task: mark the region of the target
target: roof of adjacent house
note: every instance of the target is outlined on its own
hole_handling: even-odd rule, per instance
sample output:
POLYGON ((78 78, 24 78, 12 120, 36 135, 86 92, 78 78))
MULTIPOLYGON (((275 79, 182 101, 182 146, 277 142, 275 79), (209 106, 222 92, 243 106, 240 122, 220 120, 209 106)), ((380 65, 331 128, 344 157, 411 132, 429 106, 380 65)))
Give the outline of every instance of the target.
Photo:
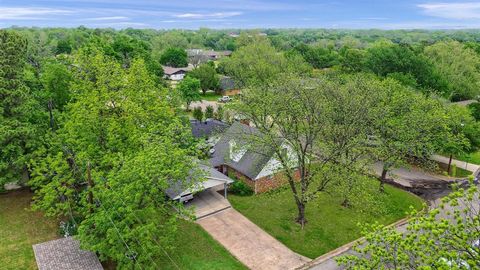
POLYGON ((97 256, 93 252, 81 250, 79 241, 71 237, 59 239, 33 245, 33 248, 37 264, 39 270, 67 269, 72 270, 102 270, 103 268, 97 256))
POLYGON ((260 132, 255 128, 242 124, 239 122, 234 122, 223 134, 221 138, 214 147, 215 150, 210 161, 211 165, 215 167, 222 165, 226 165, 236 170, 253 180, 256 178, 274 154, 274 149, 268 148, 263 148, 259 146, 252 147, 251 141, 251 136, 262 136, 260 132), (246 151, 238 161, 238 163, 230 159, 230 141, 234 140, 236 145, 239 147, 244 147, 246 151))
POLYGON ((205 165, 199 163, 199 167, 202 171, 206 178, 206 180, 201 182, 200 183, 196 177, 190 177, 186 180, 182 181, 171 182, 169 188, 164 192, 173 200, 177 200, 181 195, 197 192, 216 186, 227 183, 228 184, 235 182, 231 178, 219 172, 215 169, 205 165))
POLYGON ((206 121, 190 120, 190 124, 192 131, 193 136, 197 138, 206 137, 210 137, 210 136, 215 134, 224 132, 229 126, 228 124, 221 121, 216 120, 212 119, 207 119, 206 121))
POLYGON ((167 66, 162 66, 163 70, 165 75, 171 75, 182 72, 184 73, 189 71, 193 69, 192 68, 191 66, 178 68, 167 66))
POLYGON ((230 77, 226 76, 222 76, 219 83, 220 85, 220 89, 223 90, 230 90, 235 89, 235 84, 234 80, 230 77))

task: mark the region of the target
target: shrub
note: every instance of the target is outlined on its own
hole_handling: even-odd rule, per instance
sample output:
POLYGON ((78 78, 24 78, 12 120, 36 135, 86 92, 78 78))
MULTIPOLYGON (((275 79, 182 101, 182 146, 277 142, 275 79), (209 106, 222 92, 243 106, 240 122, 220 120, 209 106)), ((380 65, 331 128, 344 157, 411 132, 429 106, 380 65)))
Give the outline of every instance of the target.
POLYGON ((478 121, 480 121, 480 103, 471 103, 473 104, 469 104, 468 107, 470 110, 473 117, 478 121))
POLYGON ((221 121, 223 120, 224 112, 223 106, 218 106, 216 111, 214 115, 214 118, 217 120, 221 121))
POLYGON ((211 118, 213 118, 214 114, 214 110, 212 106, 211 107, 210 105, 206 107, 205 116, 206 119, 211 118))
POLYGON ((242 196, 248 196, 253 195, 254 192, 253 191, 250 187, 243 182, 239 180, 237 180, 232 184, 230 185, 230 189, 229 189, 231 193, 242 196))
POLYGON ((204 115, 201 107, 195 107, 193 111, 193 116, 196 120, 201 121, 203 120, 203 117, 204 115))

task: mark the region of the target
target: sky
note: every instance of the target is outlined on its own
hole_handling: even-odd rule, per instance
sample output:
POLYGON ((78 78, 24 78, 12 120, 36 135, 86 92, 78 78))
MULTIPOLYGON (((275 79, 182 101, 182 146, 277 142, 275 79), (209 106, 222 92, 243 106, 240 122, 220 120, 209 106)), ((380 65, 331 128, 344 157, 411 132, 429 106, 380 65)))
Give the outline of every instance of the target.
POLYGON ((449 1, 407 0, 384 1, 376 0, 325 0, 321 1, 299 0, 156 0, 0 0, 0 28, 15 26, 61 27, 77 27, 81 25, 93 28, 143 28, 166 29, 178 28, 187 29, 197 29, 201 27, 216 28, 308 28, 391 29, 451 29, 480 28, 480 1, 449 1))

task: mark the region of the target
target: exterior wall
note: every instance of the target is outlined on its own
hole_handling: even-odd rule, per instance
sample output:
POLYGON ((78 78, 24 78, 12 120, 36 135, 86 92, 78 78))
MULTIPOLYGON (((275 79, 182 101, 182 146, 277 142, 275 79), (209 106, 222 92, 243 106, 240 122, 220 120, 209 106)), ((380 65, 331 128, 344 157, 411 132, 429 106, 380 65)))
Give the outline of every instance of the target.
MULTIPOLYGON (((258 175, 256 180, 257 180, 264 177, 273 175, 283 168, 282 164, 281 163, 277 158, 275 158, 276 155, 270 159, 259 174, 258 175)), ((291 168, 297 167, 298 162, 294 152, 290 146, 285 143, 281 146, 287 149, 287 154, 289 166, 291 168)))
MULTIPOLYGON (((261 178, 257 178, 257 180, 253 180, 239 172, 228 166, 224 165, 218 168, 221 172, 227 175, 233 175, 237 179, 241 181, 247 185, 253 190, 255 194, 263 193, 274 189, 284 185, 288 183, 287 177, 281 172, 275 174, 270 176, 265 176, 261 178)), ((295 178, 298 180, 300 177, 298 169, 295 173, 295 178)))
POLYGON ((233 89, 229 90, 223 90, 222 93, 223 96, 234 96, 240 94, 241 90, 239 89, 233 89))
MULTIPOLYGON (((256 194, 266 192, 275 189, 288 183, 288 179, 287 178, 282 172, 279 172, 271 176, 267 176, 260 178, 259 178, 255 181, 256 183, 256 194)), ((298 170, 297 170, 294 175, 296 180, 298 181, 300 179, 300 175, 298 170)))
POLYGON ((183 79, 185 75, 185 73, 181 73, 179 74, 173 74, 169 76, 169 79, 172 80, 176 81, 180 80, 184 80, 183 79))

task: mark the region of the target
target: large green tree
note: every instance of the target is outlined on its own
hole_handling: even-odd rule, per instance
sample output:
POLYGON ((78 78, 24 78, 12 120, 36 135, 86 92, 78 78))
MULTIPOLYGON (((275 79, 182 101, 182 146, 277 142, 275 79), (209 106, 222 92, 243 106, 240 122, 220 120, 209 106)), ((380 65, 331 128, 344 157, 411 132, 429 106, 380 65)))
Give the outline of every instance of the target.
POLYGON ((27 52, 27 40, 19 34, 12 31, 4 30, 0 30, 0 190, 3 190, 5 182, 13 182, 17 183, 28 178, 29 174, 27 167, 27 163, 33 150, 35 150, 38 140, 41 135, 37 122, 40 121, 39 108, 30 90, 26 85, 23 77, 27 52))
POLYGON ((201 89, 204 95, 208 90, 212 90, 216 91, 219 87, 219 78, 213 65, 212 65, 208 63, 206 64, 200 65, 200 66, 189 72, 188 76, 190 76, 199 80, 200 80, 200 83, 201 89))
POLYGON ((186 51, 184 49, 171 47, 171 48, 166 49, 162 54, 160 58, 160 63, 167 66, 176 67, 186 67, 188 64, 188 60, 186 51))
POLYGON ((75 58, 76 71, 72 85, 72 101, 65 107, 59 129, 49 134, 51 138, 43 149, 37 151, 37 158, 32 160, 33 175, 30 185, 35 191, 34 208, 43 210, 47 215, 66 217, 78 227, 78 237, 83 248, 97 252, 101 259, 113 259, 119 268, 158 268, 153 261, 171 248, 176 229, 175 222, 177 212, 172 210, 173 203, 166 199, 164 193, 172 181, 185 181, 195 168, 194 162, 189 158, 191 135, 168 102, 167 90, 157 87, 154 76, 148 71, 143 60, 134 60, 127 70, 114 60, 105 56, 98 50, 89 50, 78 52, 75 58))
POLYGON ((473 50, 456 41, 452 41, 448 42, 439 42, 430 46, 426 47, 424 53, 440 73, 449 83, 449 88, 450 90, 447 97, 454 101, 476 98, 480 93, 480 56, 473 50))
POLYGON ((191 77, 188 76, 180 82, 177 86, 177 90, 178 90, 182 98, 186 103, 186 109, 189 110, 189 107, 191 103, 192 102, 201 100, 200 91, 201 87, 201 83, 198 79, 191 77))

